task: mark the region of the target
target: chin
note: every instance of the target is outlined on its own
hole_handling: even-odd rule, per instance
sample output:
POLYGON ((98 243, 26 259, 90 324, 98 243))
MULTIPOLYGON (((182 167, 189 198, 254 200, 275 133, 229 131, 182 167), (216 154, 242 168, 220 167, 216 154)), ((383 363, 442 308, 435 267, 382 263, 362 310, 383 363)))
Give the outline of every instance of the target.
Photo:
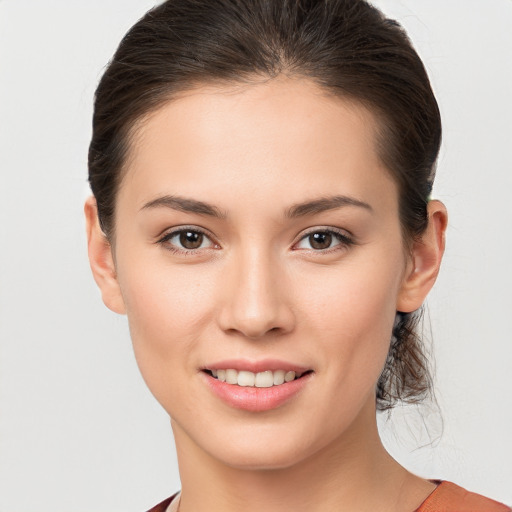
POLYGON ((300 463, 305 457, 303 453, 295 447, 294 449, 286 450, 274 450, 272 447, 262 451, 257 451, 253 448, 250 450, 244 450, 241 452, 236 451, 222 454, 210 454, 222 463, 234 469, 249 471, 268 471, 288 469, 300 463))
POLYGON ((211 456, 220 462, 232 468, 240 470, 276 470, 287 469, 297 465, 323 449, 328 442, 329 435, 317 436, 299 429, 267 427, 261 425, 257 428, 241 429, 238 433, 234 432, 227 436, 219 435, 217 439, 212 439, 203 448, 211 456))
POLYGON ((180 420, 175 419, 171 421, 179 457, 182 452, 183 457, 199 460, 203 459, 207 463, 207 458, 214 464, 220 464, 234 469, 250 471, 260 470, 265 471, 285 469, 292 467, 322 448, 313 446, 315 441, 295 423, 280 425, 258 421, 251 425, 236 423, 221 429, 218 422, 199 428, 195 422, 189 430, 180 420), (310 437, 310 442, 305 441, 310 437))

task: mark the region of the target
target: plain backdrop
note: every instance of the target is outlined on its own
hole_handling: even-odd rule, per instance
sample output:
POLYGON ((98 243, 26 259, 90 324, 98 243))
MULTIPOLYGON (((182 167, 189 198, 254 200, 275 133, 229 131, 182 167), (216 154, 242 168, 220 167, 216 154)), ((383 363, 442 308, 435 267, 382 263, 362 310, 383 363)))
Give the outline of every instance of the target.
MULTIPOLYGON (((147 390, 134 361, 125 318, 117 316, 105 308, 88 270, 82 205, 87 193, 86 158, 90 134, 93 92, 104 67, 125 31, 155 2, 147 0, 0 0, 0 512, 143 511, 180 488, 169 419, 147 390)), ((436 363, 436 386, 444 427, 441 438, 441 420, 434 408, 400 409, 387 421, 380 417, 384 442, 401 463, 424 477, 447 479, 512 505, 512 402, 511 398, 512 352, 512 122, 512 0, 379 0, 374 3, 405 26, 428 69, 444 120, 444 140, 434 195, 445 202, 450 212, 447 251, 440 278, 428 302, 436 363)))

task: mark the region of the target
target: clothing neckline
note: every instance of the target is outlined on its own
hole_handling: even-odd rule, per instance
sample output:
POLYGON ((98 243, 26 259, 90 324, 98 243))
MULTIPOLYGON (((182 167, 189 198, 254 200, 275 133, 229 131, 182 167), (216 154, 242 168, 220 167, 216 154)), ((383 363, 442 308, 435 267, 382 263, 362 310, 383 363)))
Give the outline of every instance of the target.
MULTIPOLYGON (((481 495, 467 491, 467 490, 449 481, 448 480, 428 480, 437 486, 413 512, 444 512, 455 509, 466 512, 491 512, 512 512, 512 508, 504 504, 481 495)), ((181 495, 181 490, 149 511, 150 512, 178 512, 181 495)))
POLYGON ((430 479, 429 482, 430 482, 437 485, 436 486, 432 491, 424 500, 420 505, 414 512, 421 512, 421 509, 426 506, 431 499, 433 499, 434 495, 436 495, 442 485, 446 482, 442 480, 434 480, 430 479))

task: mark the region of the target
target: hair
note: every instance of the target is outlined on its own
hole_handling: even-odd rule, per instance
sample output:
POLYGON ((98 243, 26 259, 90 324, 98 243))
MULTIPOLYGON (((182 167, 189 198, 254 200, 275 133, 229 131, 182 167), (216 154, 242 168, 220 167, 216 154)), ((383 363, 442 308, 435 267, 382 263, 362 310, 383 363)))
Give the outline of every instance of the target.
MULTIPOLYGON (((131 142, 137 127, 143 119, 180 93, 202 85, 226 85, 251 84, 280 75, 308 79, 333 96, 353 100, 374 113, 378 125, 377 144, 380 158, 398 185, 400 221, 406 246, 419 238, 428 226, 427 204, 432 187, 441 139, 441 123, 439 109, 423 64, 402 27, 364 0, 168 0, 150 11, 128 31, 106 69, 96 90, 93 121, 93 132, 89 150, 89 181, 97 203, 100 226, 110 242, 114 239, 116 194, 122 180, 131 142)), ((376 388, 377 409, 391 409, 398 401, 418 403, 433 392, 428 360, 416 329, 423 310, 408 314, 398 313, 385 366, 376 388)))

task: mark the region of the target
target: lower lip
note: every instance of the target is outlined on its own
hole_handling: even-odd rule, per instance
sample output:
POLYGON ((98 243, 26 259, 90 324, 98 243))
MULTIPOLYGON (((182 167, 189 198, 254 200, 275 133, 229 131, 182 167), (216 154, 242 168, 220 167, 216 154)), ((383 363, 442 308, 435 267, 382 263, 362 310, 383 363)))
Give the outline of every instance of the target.
POLYGON ((268 411, 279 407, 289 401, 301 391, 310 379, 312 374, 307 374, 290 382, 275 386, 265 388, 249 387, 245 387, 232 384, 228 384, 217 379, 204 372, 201 372, 211 390, 221 399, 230 406, 235 408, 253 412, 257 412, 268 411))

